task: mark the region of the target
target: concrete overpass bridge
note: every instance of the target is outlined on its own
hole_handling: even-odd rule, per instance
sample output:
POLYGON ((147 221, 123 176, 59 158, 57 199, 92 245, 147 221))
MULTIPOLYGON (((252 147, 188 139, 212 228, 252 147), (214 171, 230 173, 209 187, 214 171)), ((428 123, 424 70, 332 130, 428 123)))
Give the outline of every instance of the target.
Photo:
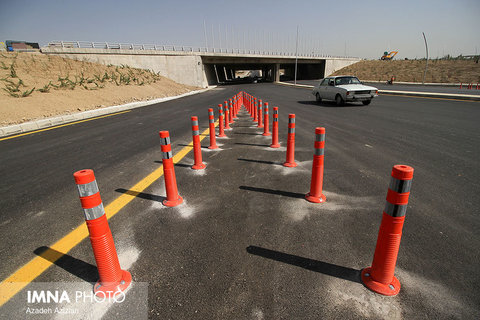
POLYGON ((362 59, 351 57, 338 57, 319 55, 302 55, 296 56, 290 53, 233 49, 198 48, 181 46, 140 45, 98 42, 60 41, 62 42, 51 42, 48 46, 40 48, 42 53, 58 55, 67 58, 104 64, 121 65, 152 70, 179 83, 200 87, 222 83, 227 83, 238 76, 238 70, 257 70, 261 75, 263 80, 275 82, 284 79, 294 79, 295 60, 298 59, 297 79, 306 80, 323 78, 344 67, 360 61, 362 59))

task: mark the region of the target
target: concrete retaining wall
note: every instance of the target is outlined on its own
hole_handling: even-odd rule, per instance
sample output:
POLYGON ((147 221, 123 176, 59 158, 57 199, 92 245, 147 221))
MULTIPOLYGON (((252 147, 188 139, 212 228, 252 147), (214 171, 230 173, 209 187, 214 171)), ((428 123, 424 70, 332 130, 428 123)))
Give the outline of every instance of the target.
POLYGON ((325 64, 325 77, 329 76, 338 70, 358 62, 361 60, 357 59, 326 59, 325 64))
POLYGON ((42 48, 42 52, 46 54, 54 54, 66 58, 103 64, 106 65, 110 64, 119 66, 123 64, 132 67, 145 69, 149 69, 177 82, 183 84, 204 88, 208 87, 208 83, 205 74, 200 56, 196 55, 172 54, 165 54, 159 55, 157 51, 141 50, 115 50, 119 53, 112 53, 112 50, 94 49, 96 53, 92 53, 92 49, 70 48, 66 51, 61 48, 42 48))

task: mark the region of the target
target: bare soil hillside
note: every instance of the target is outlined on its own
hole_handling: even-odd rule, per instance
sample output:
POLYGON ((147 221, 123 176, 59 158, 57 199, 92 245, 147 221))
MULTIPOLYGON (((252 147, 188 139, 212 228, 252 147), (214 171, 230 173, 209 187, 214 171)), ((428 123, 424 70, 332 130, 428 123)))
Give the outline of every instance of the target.
POLYGON ((13 53, 1 52, 0 59, 0 126, 22 122, 52 116, 77 112, 135 101, 151 99, 177 95, 197 89, 192 87, 180 84, 147 70, 132 68, 125 66, 118 67, 73 60, 39 53, 13 53))
MULTIPOLYGON (((332 75, 354 75, 363 80, 371 80, 386 81, 395 75, 396 81, 409 82, 422 82, 426 63, 426 60, 395 60, 391 61, 371 60, 364 60, 352 65, 337 71, 332 75)), ((475 83, 480 82, 480 63, 477 63, 473 60, 429 60, 425 82, 438 83, 475 83)))

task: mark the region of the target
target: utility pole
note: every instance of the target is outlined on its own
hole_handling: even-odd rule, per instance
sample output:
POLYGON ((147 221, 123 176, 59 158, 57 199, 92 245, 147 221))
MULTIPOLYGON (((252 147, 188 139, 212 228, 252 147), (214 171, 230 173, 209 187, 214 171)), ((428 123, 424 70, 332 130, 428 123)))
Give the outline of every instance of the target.
POLYGON ((295 71, 294 82, 294 86, 296 86, 297 79, 297 75, 298 59, 298 34, 299 28, 297 24, 296 44, 296 48, 295 59, 295 71))
POLYGON ((425 82, 426 75, 428 66, 428 47, 426 38, 424 32, 422 32, 424 39, 426 50, 426 65, 424 74, 422 84, 426 83, 425 82))

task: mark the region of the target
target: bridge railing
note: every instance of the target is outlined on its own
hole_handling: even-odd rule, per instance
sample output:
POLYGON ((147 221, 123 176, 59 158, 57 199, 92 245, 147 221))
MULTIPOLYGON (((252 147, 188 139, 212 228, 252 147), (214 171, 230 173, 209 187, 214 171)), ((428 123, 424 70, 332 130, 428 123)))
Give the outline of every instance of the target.
POLYGON ((220 48, 195 47, 189 46, 167 45, 144 44, 122 43, 98 42, 76 41, 53 41, 48 43, 48 47, 71 48, 85 48, 106 49, 139 50, 151 50, 169 52, 187 52, 210 53, 238 54, 242 54, 270 56, 279 56, 292 57, 296 56, 301 57, 326 58, 349 58, 358 59, 357 57, 341 56, 334 56, 322 54, 312 53, 311 54, 301 53, 296 54, 291 52, 272 51, 266 50, 234 49, 220 48))

